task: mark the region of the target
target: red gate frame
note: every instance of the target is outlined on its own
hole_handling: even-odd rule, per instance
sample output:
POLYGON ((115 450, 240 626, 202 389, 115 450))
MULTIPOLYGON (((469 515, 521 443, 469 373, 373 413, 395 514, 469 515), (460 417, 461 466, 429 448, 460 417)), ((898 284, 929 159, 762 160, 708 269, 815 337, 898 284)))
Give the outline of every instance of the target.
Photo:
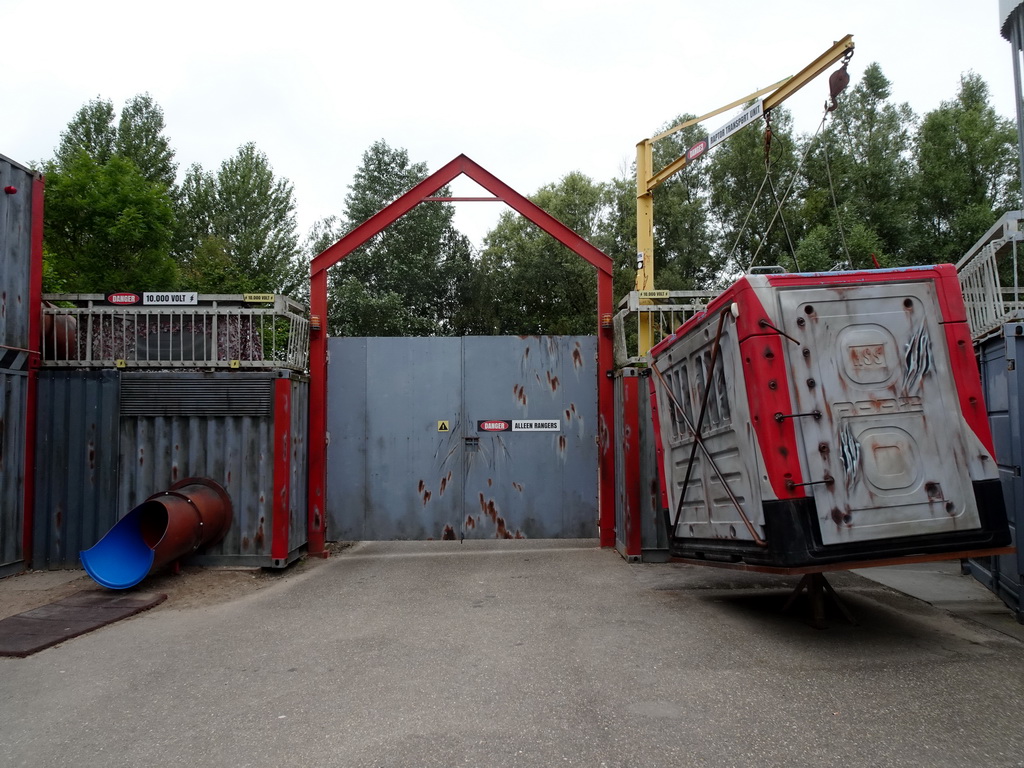
POLYGON ((613 344, 610 329, 602 326, 602 317, 610 318, 613 311, 613 262, 611 258, 466 156, 461 154, 348 233, 313 259, 311 266, 311 317, 320 321, 311 323, 310 352, 308 551, 311 555, 324 556, 326 529, 325 510, 327 426, 327 270, 372 237, 385 229, 422 202, 432 200, 503 202, 595 267, 598 272, 597 299, 597 333, 598 341, 597 380, 599 431, 599 538, 601 547, 613 547, 615 543, 614 475, 613 344), (493 198, 435 198, 434 193, 463 173, 491 193, 493 198))

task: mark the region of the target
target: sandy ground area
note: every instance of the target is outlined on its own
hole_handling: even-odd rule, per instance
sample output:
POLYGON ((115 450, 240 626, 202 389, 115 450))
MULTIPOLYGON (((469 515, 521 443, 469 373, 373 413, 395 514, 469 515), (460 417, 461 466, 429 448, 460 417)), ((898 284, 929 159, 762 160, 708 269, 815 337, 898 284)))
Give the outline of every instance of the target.
MULTIPOLYGON (((168 599, 152 610, 176 610, 214 605, 256 592, 305 572, 324 562, 322 558, 302 558, 285 569, 183 566, 176 573, 170 568, 149 576, 131 590, 143 592, 167 594, 168 599)), ((32 570, 0 580, 0 619, 40 607, 82 591, 110 591, 94 582, 83 570, 32 570)), ((334 555, 349 546, 344 543, 330 543, 327 549, 334 555)))

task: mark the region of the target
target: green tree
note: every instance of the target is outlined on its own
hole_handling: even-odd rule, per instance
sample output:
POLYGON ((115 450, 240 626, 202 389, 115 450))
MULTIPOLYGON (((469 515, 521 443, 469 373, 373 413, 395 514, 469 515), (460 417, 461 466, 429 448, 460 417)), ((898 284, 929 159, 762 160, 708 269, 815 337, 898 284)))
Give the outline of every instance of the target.
POLYGON ((61 140, 55 154, 56 167, 63 167, 75 161, 80 151, 85 151, 96 163, 105 164, 115 155, 134 162, 145 179, 161 184, 169 190, 174 190, 177 167, 169 139, 164 135, 165 127, 163 111, 147 92, 130 98, 125 104, 118 119, 112 103, 109 99, 96 98, 82 106, 61 134, 61 140))
POLYGON ((752 265, 780 265, 791 269, 797 267, 793 255, 802 227, 797 201, 802 191, 797 185, 790 191, 798 169, 799 159, 793 135, 792 117, 787 110, 777 106, 772 112, 770 140, 766 140, 766 132, 749 126, 730 137, 713 150, 709 159, 710 199, 709 214, 721 254, 717 259, 729 271, 744 271, 752 265))
MULTIPOLYGON (((505 212, 485 239, 485 247, 481 257, 478 298, 485 327, 480 332, 498 334, 592 334, 596 323, 596 273, 594 267, 517 213, 505 212)), ((608 194, 607 189, 579 172, 565 175, 557 184, 546 185, 529 199, 584 238, 596 244, 605 219, 608 194)))
POLYGON ((1016 133, 1012 122, 998 116, 989 102, 988 86, 976 73, 968 73, 962 77, 959 92, 954 100, 945 102, 924 117, 916 137, 916 189, 917 207, 915 244, 906 261, 917 264, 947 262, 956 262, 993 223, 1003 211, 1016 207, 1018 194, 1016 133))
MULTIPOLYGON (((709 217, 711 167, 707 159, 701 158, 691 163, 654 190, 654 244, 655 282, 658 289, 687 290, 706 287, 716 280, 724 261, 714 247, 715 243, 709 217)), ((689 148, 707 136, 706 127, 692 125, 656 142, 653 154, 655 172, 684 155, 689 148)), ((693 115, 680 115, 664 127, 662 131, 691 119, 693 115)), ((633 183, 633 219, 635 223, 635 187, 633 183)))
POLYGON ((179 227, 176 247, 187 286, 204 292, 217 293, 268 292, 295 294, 308 280, 308 264, 302 256, 297 233, 292 184, 286 179, 276 177, 266 156, 252 142, 244 145, 213 174, 194 164, 187 172, 180 191, 179 227))
POLYGON ((97 97, 80 108, 63 132, 53 159, 44 165, 47 187, 44 282, 47 290, 97 292, 118 289, 168 289, 177 287, 178 271, 170 252, 174 227, 174 154, 164 134, 163 113, 147 93, 128 100, 118 123, 112 101, 97 97))
POLYGON ((76 161, 79 155, 83 151, 98 164, 104 164, 114 155, 116 142, 115 111, 111 100, 97 97, 80 108, 61 135, 60 143, 57 147, 53 164, 59 168, 69 166, 76 161))
POLYGON ((113 148, 117 155, 132 160, 138 167, 144 177, 151 181, 163 184, 168 190, 175 190, 177 165, 174 161, 175 152, 171 149, 169 138, 164 134, 165 126, 163 111, 148 93, 134 96, 127 101, 121 112, 113 148))
MULTIPOLYGON (((453 225, 454 208, 449 204, 432 202, 419 205, 329 270, 329 326, 331 334, 349 336, 418 336, 459 334, 470 318, 458 311, 473 268, 471 244, 453 225)), ((366 152, 350 186, 344 217, 319 222, 313 248, 321 251, 344 234, 369 218, 429 175, 425 163, 411 163, 406 149, 393 149, 383 140, 375 142, 366 152)))
POLYGON ((83 149, 77 155, 65 158, 61 166, 52 161, 44 167, 47 181, 44 232, 48 282, 44 288, 80 292, 104 292, 114 290, 153 290, 173 288, 178 284, 177 268, 169 253, 174 224, 174 211, 165 187, 144 178, 133 161, 114 155, 102 164, 83 149))
POLYGON ((891 84, 876 62, 865 68, 863 77, 839 103, 839 108, 831 114, 831 124, 817 136, 803 137, 803 148, 811 144, 803 172, 806 186, 802 213, 808 230, 796 251, 802 269, 828 270, 839 264, 857 268, 873 267, 872 255, 882 263, 901 263, 911 243, 914 200, 912 144, 916 118, 909 105, 891 103, 891 84))
MULTIPOLYGON (((604 214, 598 223, 593 243, 613 259, 614 271, 613 276, 614 296, 616 303, 635 287, 637 242, 636 223, 637 210, 635 168, 632 176, 619 176, 602 186, 604 214)), ((655 257, 656 269, 662 255, 656 248, 655 257)), ((661 275, 656 270, 656 277, 660 284, 661 275)))

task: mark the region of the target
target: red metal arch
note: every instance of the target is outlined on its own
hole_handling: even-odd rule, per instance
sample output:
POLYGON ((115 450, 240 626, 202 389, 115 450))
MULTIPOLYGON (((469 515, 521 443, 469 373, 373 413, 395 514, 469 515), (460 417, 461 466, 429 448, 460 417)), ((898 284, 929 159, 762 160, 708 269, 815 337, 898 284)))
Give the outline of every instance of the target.
POLYGON ((613 306, 612 259, 466 156, 461 154, 351 231, 312 260, 311 268, 311 315, 321 319, 320 329, 311 331, 310 364, 308 549, 311 555, 323 555, 325 543, 325 513, 327 412, 326 407, 327 385, 327 270, 422 202, 430 200, 436 191, 463 173, 492 194, 494 198, 461 198, 465 200, 491 200, 503 202, 593 265, 598 270, 597 303, 599 451, 599 526, 601 547, 612 547, 615 542, 614 521, 613 384, 610 374, 614 365, 611 332, 601 327, 601 316, 611 316, 613 306))

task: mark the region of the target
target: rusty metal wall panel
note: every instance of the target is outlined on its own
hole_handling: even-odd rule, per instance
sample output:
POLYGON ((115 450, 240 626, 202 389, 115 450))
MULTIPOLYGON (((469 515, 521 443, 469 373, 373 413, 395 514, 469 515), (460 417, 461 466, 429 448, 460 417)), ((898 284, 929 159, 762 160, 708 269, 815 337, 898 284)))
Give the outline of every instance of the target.
POLYGON ((367 474, 367 354, 368 338, 330 338, 328 344, 329 365, 328 369, 327 446, 326 536, 329 541, 368 540, 366 523, 371 501, 368 493, 367 474))
POLYGON ((667 534, 663 513, 663 502, 658 471, 658 448, 652 413, 650 394, 650 379, 645 379, 640 383, 641 391, 639 396, 640 490, 640 503, 642 558, 644 562, 667 562, 669 555, 667 534))
POLYGON ((597 489, 596 340, 591 337, 471 337, 420 339, 330 339, 328 484, 327 491, 328 537, 335 540, 460 538, 465 537, 591 537, 596 535, 597 489), (559 427, 542 431, 479 431, 479 421, 550 420, 559 427))
POLYGON ((657 446, 653 426, 649 386, 649 378, 633 367, 616 371, 615 388, 615 431, 617 446, 615 458, 616 516, 616 549, 630 561, 637 558, 644 562, 666 562, 669 556, 666 530, 662 512, 662 506, 657 464, 657 446), (628 451, 636 451, 638 455, 633 469, 627 471, 628 451), (626 419, 626 408, 634 408, 635 414, 632 419, 626 419), (638 552, 634 544, 639 538, 638 552), (636 434, 630 434, 635 426, 636 434), (634 486, 630 494, 630 483, 634 486))
POLYGON ((330 340, 328 447, 328 536, 334 540, 425 539, 455 538, 462 515, 461 392, 461 339, 450 338, 339 338, 330 340), (438 422, 447 422, 448 430, 440 431, 438 422))
MULTIPOLYGON (((181 479, 194 476, 210 478, 222 485, 231 497, 234 510, 232 526, 221 542, 190 560, 197 563, 232 563, 242 565, 270 565, 273 530, 274 434, 273 387, 278 375, 271 373, 154 373, 133 372, 123 374, 123 388, 136 391, 128 409, 122 408, 120 425, 121 473, 118 488, 118 510, 121 517, 151 495, 181 479), (152 390, 150 415, 141 412, 139 403, 146 401, 146 390, 152 390), (190 404, 187 395, 193 391, 206 393, 190 404), (218 414, 211 412, 209 403, 216 403, 218 414)), ((294 464, 292 468, 292 496, 299 502, 291 507, 290 546, 305 543, 304 520, 305 516, 304 479, 298 483, 294 464)), ((305 422, 293 415, 293 452, 305 443, 305 422)))
POLYGON ((0 394, 3 404, 0 414, 0 514, 0 575, 16 564, 24 561, 23 542, 26 431, 27 399, 29 381, 27 372, 0 369, 0 394))
POLYGON ((597 536, 597 453, 596 337, 532 336, 528 337, 466 337, 463 342, 465 436, 478 438, 479 450, 466 453, 464 534, 468 537, 585 538, 597 536), (513 420, 513 430, 491 433, 477 430, 482 420, 513 420), (517 431, 515 421, 551 422, 557 429, 536 431, 517 431))
MULTIPOLYGON (((1019 376, 1019 368, 1024 365, 1024 322, 1005 325, 1001 333, 982 342, 978 348, 980 368, 995 450, 1013 543, 1017 544, 1019 526, 1024 519, 1024 450, 1021 445, 1024 434, 1024 377, 1019 376)), ((1017 612, 1018 619, 1024 621, 1024 548, 1019 547, 1016 554, 972 559, 970 563, 971 573, 1017 612)))
POLYGON ((307 507, 308 495, 308 428, 309 382, 307 377, 293 377, 292 382, 291 426, 290 494, 289 553, 294 552, 308 543, 307 507))
POLYGON ((0 154, 0 575, 21 570, 29 553, 24 553, 25 498, 26 490, 25 461, 28 439, 28 392, 32 385, 28 374, 29 348, 35 346, 29 337, 30 313, 39 309, 29 306, 32 257, 31 228, 35 173, 0 154))
MULTIPOLYGON (((34 173, 0 154, 0 355, 4 353, 3 347, 22 349, 30 349, 29 328, 30 308, 28 304, 29 297, 31 254, 31 217, 34 173), (17 191, 10 195, 3 190, 11 186, 17 191)), ((13 366, 1 365, 6 368, 13 366)))
POLYGON ((35 463, 36 488, 34 516, 33 568, 59 569, 80 567, 78 553, 96 543, 117 520, 118 429, 119 374, 115 371, 85 371, 51 370, 39 373, 37 436, 35 463))

